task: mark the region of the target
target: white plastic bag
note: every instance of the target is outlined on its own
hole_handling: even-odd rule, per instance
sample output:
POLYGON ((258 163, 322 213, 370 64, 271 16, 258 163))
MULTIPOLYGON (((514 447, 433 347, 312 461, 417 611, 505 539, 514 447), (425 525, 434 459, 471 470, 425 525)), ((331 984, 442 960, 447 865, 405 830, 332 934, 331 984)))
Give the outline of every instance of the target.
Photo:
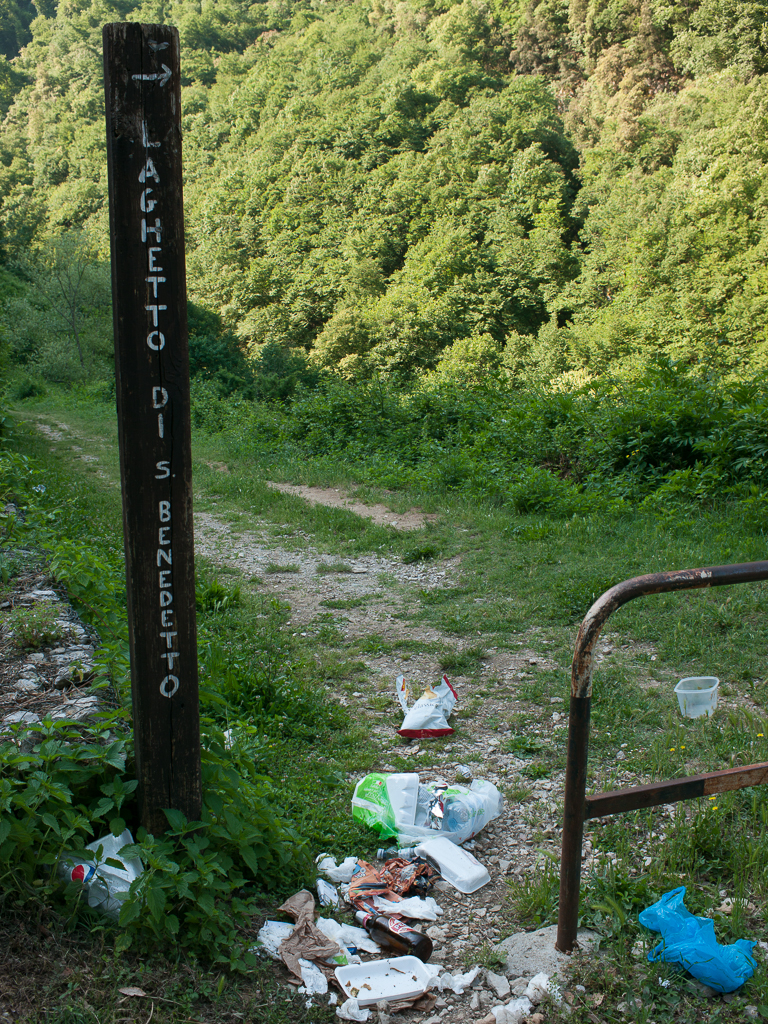
POLYGON ((120 856, 118 851, 134 842, 131 832, 127 828, 118 838, 110 834, 87 845, 86 848, 96 855, 93 861, 84 861, 72 855, 66 855, 59 860, 58 875, 66 882, 80 882, 88 890, 88 905, 113 920, 117 920, 123 902, 131 884, 144 871, 141 862, 138 858, 128 860, 120 856), (122 868, 106 863, 107 859, 117 860, 122 864, 122 868))
POLYGON ((305 990, 307 995, 321 995, 328 992, 328 981, 326 977, 315 964, 308 960, 301 958, 298 961, 305 990))
POLYGON ((422 696, 409 709, 407 705, 407 690, 403 677, 399 676, 396 683, 398 696, 405 715, 402 725, 398 731, 399 735, 409 738, 421 738, 445 736, 454 732, 447 721, 458 699, 445 674, 436 688, 428 687, 422 696))

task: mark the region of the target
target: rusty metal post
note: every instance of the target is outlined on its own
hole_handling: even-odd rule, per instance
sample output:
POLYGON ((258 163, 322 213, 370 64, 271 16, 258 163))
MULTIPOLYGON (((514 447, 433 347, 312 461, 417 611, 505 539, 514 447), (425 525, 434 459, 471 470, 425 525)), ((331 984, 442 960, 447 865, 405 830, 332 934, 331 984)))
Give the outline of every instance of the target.
POLYGON ((171 26, 124 23, 103 26, 117 401, 123 502, 135 744, 140 819, 148 831, 158 835, 168 829, 164 809, 179 809, 192 821, 201 814, 201 777, 192 500, 189 379, 182 177, 179 34, 171 26))
MULTIPOLYGON (((614 611, 635 598, 659 593, 751 582, 768 579, 768 561, 648 574, 624 581, 604 593, 589 609, 581 625, 575 646, 572 667, 568 749, 565 785, 558 926, 556 948, 565 953, 572 952, 577 936, 583 830, 584 819, 598 801, 592 800, 590 809, 585 797, 587 772, 589 726, 592 686, 592 657, 603 626, 614 611)), ((664 783, 653 803, 694 797, 705 783, 697 780, 677 780, 691 785, 670 787, 664 800, 664 783)), ((754 784, 766 776, 765 765, 735 770, 740 778, 724 780, 722 786, 732 789, 754 784)), ((646 793, 634 796, 635 802, 625 801, 624 811, 632 806, 651 806, 646 793)), ((712 774, 707 784, 710 788, 718 784, 714 780, 730 774, 726 771, 712 774)), ((616 794, 610 794, 613 803, 604 805, 617 807, 616 794)))
POLYGON ((591 697, 576 697, 572 695, 570 701, 568 749, 565 784, 563 836, 561 858, 559 910, 559 921, 556 948, 565 952, 571 951, 576 938, 580 884, 586 783, 591 702, 591 697))

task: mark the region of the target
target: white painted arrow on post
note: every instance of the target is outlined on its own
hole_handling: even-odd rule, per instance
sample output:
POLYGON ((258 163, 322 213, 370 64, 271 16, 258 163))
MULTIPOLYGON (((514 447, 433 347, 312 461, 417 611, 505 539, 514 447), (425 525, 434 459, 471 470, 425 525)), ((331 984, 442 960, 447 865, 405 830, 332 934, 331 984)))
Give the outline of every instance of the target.
POLYGON ((164 86, 170 78, 172 73, 170 68, 164 64, 162 66, 163 70, 160 72, 152 74, 136 74, 132 75, 133 80, 158 81, 161 86, 164 86))

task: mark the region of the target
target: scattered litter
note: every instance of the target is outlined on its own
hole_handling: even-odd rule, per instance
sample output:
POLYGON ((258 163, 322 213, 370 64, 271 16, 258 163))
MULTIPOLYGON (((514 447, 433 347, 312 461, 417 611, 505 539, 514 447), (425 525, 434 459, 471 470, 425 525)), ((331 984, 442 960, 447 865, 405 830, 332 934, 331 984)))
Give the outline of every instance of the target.
POLYGON ((480 972, 481 967, 477 966, 465 973, 458 973, 453 975, 448 972, 443 973, 436 981, 434 987, 441 991, 451 991, 457 995, 462 995, 466 989, 470 986, 480 972))
POLYGON ((490 881, 490 875, 486 868, 468 851, 456 845, 445 835, 420 844, 416 849, 418 854, 437 867, 443 878, 461 892, 467 894, 475 892, 490 881))
MULTIPOLYGON (((261 946, 273 959, 281 960, 279 949, 282 942, 291 935, 294 929, 294 925, 290 923, 267 920, 259 931, 257 937, 261 946)), ((259 945, 252 947, 251 952, 260 952, 259 945)))
POLYGON ((457 784, 451 786, 441 783, 420 784, 418 773, 372 773, 357 782, 352 800, 352 813, 353 819, 379 832, 383 838, 396 837, 399 845, 410 846, 433 837, 437 830, 458 844, 471 838, 502 812, 503 798, 498 789, 487 780, 475 780, 469 788, 457 784))
POLYGON ((328 906, 339 907, 339 896, 335 887, 323 879, 318 879, 316 885, 319 901, 322 906, 328 906))
POLYGON ((538 1005, 544 998, 548 994, 554 998, 555 1002, 560 1003, 562 999, 558 986, 549 980, 549 976, 544 972, 540 972, 531 979, 523 995, 534 1005, 538 1005))
POLYGON ((409 738, 418 738, 437 737, 451 735, 454 731, 448 724, 448 719, 457 701, 457 695, 444 674, 441 681, 435 688, 428 686, 421 697, 409 708, 408 701, 410 694, 402 674, 396 681, 397 694, 405 717, 401 727, 398 731, 399 735, 409 738))
POLYGON ((372 901, 375 908, 385 914, 398 914, 403 917, 419 920, 433 921, 437 920, 438 915, 442 915, 443 911, 433 897, 422 898, 417 896, 395 902, 380 896, 375 896, 372 901))
POLYGON ((130 831, 126 828, 120 836, 107 835, 89 844, 84 848, 95 854, 92 860, 83 860, 71 855, 62 856, 58 866, 58 876, 66 882, 79 882, 88 891, 88 905, 114 920, 118 919, 121 907, 132 882, 142 874, 143 868, 139 858, 128 859, 119 856, 119 851, 124 847, 133 845, 134 840, 130 831), (119 861, 123 868, 106 863, 107 859, 119 861))
POLYGON ((303 987, 307 995, 321 995, 328 992, 328 980, 319 968, 313 963, 303 958, 299 958, 298 963, 300 968, 303 987))
POLYGON ((493 1007, 491 1011, 496 1020, 496 1024, 518 1024, 530 1013, 533 1008, 531 1003, 527 997, 523 996, 507 1004, 493 1007))
POLYGON ((336 942, 340 947, 357 949, 361 949, 370 953, 377 954, 381 953, 381 948, 368 934, 363 928, 346 924, 341 924, 332 919, 327 919, 319 917, 316 922, 316 927, 329 938, 336 942))
POLYGON ((356 998, 348 998, 341 1006, 336 1009, 336 1016, 342 1019, 358 1022, 367 1022, 370 1016, 370 1010, 361 1008, 356 998))
POLYGON ((382 1000, 403 1000, 414 999, 422 995, 429 987, 434 974, 416 956, 403 956, 393 958, 371 961, 364 964, 337 968, 335 974, 343 993, 349 997, 356 999, 360 1007, 374 1004, 382 1000))
POLYGON ((533 1008, 529 1000, 524 996, 517 998, 506 1004, 493 1007, 491 1011, 496 1021, 496 1024, 520 1024, 531 1012, 533 1008))
POLYGON ((663 895, 659 901, 639 914, 640 923, 651 930, 660 932, 663 940, 647 954, 650 962, 659 960, 682 965, 695 978, 721 993, 731 992, 738 988, 754 973, 756 962, 751 954, 756 943, 742 938, 729 945, 722 945, 716 941, 713 920, 693 915, 684 905, 685 887, 681 886, 663 895))
POLYGON ((415 856, 415 852, 412 847, 408 847, 400 849, 396 847, 379 848, 376 853, 376 860, 387 861, 396 858, 407 860, 412 860, 415 856))
POLYGON ((402 896, 416 890, 424 891, 435 874, 435 869, 423 861, 413 864, 396 858, 385 863, 380 869, 364 861, 359 861, 356 871, 346 893, 346 899, 358 909, 371 911, 376 910, 374 899, 381 898, 399 904, 402 900, 402 896))
POLYGON ((296 923, 289 936, 281 942, 278 951, 283 962, 294 977, 302 979, 300 959, 316 961, 323 961, 343 955, 336 942, 330 939, 314 925, 314 912, 315 904, 313 895, 308 890, 301 890, 282 905, 279 910, 294 918, 296 923))
POLYGON ((375 940, 388 946, 402 956, 414 955, 426 963, 430 959, 433 949, 433 943, 431 938, 418 930, 411 927, 410 923, 394 916, 388 917, 361 910, 356 912, 356 918, 375 940))
POLYGON ((337 884, 342 883, 348 883, 351 879, 357 863, 357 858, 350 856, 343 861, 341 865, 337 865, 335 858, 330 855, 323 853, 316 858, 316 863, 318 871, 324 875, 332 882, 337 884))
POLYGON ((704 716, 711 717, 717 706, 719 681, 718 677, 687 677, 679 681, 674 688, 678 701, 681 713, 684 717, 693 718, 704 716))

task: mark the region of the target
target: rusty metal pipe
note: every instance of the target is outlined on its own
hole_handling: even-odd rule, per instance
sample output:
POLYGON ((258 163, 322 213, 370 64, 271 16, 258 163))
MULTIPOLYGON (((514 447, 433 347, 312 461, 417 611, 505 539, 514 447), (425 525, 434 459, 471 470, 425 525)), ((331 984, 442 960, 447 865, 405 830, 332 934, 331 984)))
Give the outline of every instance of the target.
POLYGON ((768 561, 755 562, 649 574, 623 581, 604 593, 590 608, 583 620, 576 641, 572 666, 568 748, 565 784, 558 926, 556 948, 563 952, 571 952, 576 941, 581 867, 583 828, 586 812, 586 788, 590 709, 591 705, 593 653, 603 627, 613 612, 634 598, 660 593, 691 589, 698 589, 768 579, 768 561))

